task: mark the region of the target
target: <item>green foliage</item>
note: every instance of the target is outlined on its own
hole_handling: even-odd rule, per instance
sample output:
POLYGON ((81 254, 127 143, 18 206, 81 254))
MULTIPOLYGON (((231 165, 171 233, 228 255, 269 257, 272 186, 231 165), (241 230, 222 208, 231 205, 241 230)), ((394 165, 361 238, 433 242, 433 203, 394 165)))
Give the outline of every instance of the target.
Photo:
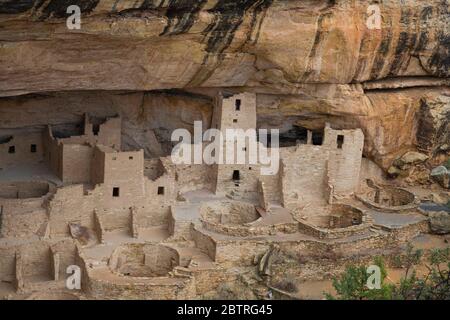
POLYGON ((369 289, 367 286, 367 282, 370 275, 367 271, 367 266, 356 266, 352 265, 348 266, 342 276, 333 280, 333 285, 337 293, 337 297, 335 297, 330 294, 326 294, 326 298, 330 300, 338 299, 343 300, 373 300, 390 299, 392 292, 392 285, 383 284, 387 274, 385 264, 382 258, 376 257, 373 264, 380 267, 381 275, 381 281, 382 285, 380 289, 369 289))
POLYGON ((374 264, 380 267, 381 273, 381 289, 369 289, 367 286, 367 281, 369 277, 366 266, 361 266, 349 265, 341 276, 333 280, 333 285, 336 291, 337 295, 326 294, 326 299, 355 300, 433 300, 450 300, 450 248, 442 249, 435 249, 430 251, 426 266, 428 273, 423 277, 418 277, 413 268, 421 262, 423 255, 423 250, 414 250, 412 246, 408 246, 405 255, 395 257, 393 263, 397 266, 402 266, 405 270, 405 274, 401 279, 399 284, 386 284, 385 279, 387 275, 385 264, 382 258, 378 257, 374 259, 374 264))
POLYGON ((444 164, 445 167, 449 170, 450 170, 450 158, 446 160, 448 161, 445 163, 444 164))

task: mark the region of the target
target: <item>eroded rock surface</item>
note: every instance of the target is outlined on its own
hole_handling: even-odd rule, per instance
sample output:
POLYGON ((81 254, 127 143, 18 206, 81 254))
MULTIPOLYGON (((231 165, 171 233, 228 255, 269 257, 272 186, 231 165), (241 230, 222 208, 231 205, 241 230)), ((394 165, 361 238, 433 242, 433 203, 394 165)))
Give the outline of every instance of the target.
POLYGON ((305 83, 350 83, 404 76, 426 76, 446 78, 449 74, 448 1, 383 1, 380 5, 382 20, 381 29, 368 29, 367 25, 369 1, 335 1, 241 0, 237 1, 215 0, 166 1, 154 0, 137 1, 93 0, 9 1, 0 1, 0 94, 7 95, 29 92, 64 90, 121 89, 142 90, 195 87, 263 86, 289 92, 305 83), (66 8, 73 4, 79 5, 82 12, 82 30, 68 30, 66 26, 66 8))

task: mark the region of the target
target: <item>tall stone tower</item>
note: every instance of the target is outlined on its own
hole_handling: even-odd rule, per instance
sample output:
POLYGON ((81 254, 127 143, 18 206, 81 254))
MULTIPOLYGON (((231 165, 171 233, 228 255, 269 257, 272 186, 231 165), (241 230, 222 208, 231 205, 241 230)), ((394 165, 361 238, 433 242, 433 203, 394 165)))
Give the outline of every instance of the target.
POLYGON ((256 193, 259 174, 259 167, 253 160, 250 164, 250 151, 257 155, 256 118, 256 94, 252 93, 247 93, 229 94, 221 92, 216 98, 212 126, 220 130, 224 139, 220 147, 220 152, 223 156, 225 164, 215 164, 213 168, 215 192, 218 194, 226 194, 235 197, 246 197, 252 193, 256 193), (238 161, 237 156, 238 151, 245 155, 245 161, 238 161), (237 135, 233 136, 227 135, 227 129, 234 129, 237 135), (226 156, 230 154, 233 150, 234 160, 226 156), (240 142, 237 141, 236 136, 241 140, 240 142))

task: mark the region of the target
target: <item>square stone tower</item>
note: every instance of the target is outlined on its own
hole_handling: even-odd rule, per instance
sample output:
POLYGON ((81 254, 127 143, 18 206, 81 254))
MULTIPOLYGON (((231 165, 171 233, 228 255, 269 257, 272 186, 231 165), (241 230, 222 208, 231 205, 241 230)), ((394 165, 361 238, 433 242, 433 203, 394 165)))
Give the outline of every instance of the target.
POLYGON ((252 93, 242 93, 232 94, 220 92, 216 98, 215 102, 212 127, 220 130, 223 137, 223 143, 220 147, 220 152, 223 156, 225 164, 213 164, 213 175, 215 179, 215 192, 218 194, 227 194, 237 198, 245 197, 250 193, 256 193, 259 174, 259 166, 249 161, 251 152, 257 156, 256 111, 256 94, 252 93), (239 152, 245 156, 245 161, 238 161, 237 154, 239 152), (231 131, 226 129, 234 129, 234 135, 230 135, 231 131), (234 157, 229 157, 231 150, 234 157))

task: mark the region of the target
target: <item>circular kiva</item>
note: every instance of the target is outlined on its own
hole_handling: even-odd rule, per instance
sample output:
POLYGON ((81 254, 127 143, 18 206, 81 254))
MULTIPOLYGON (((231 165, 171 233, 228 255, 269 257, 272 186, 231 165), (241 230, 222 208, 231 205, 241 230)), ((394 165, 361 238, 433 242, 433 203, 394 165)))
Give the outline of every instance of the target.
POLYGON ((259 232, 264 233, 264 230, 257 230, 251 227, 251 223, 256 221, 261 218, 253 204, 237 201, 228 201, 226 202, 212 202, 204 204, 201 208, 201 221, 204 228, 211 231, 232 236, 249 236, 259 232))
POLYGON ((361 201, 367 206, 374 209, 386 212, 400 212, 415 209, 419 206, 420 200, 412 193, 404 189, 392 187, 381 188, 375 189, 365 194, 366 195, 356 196, 361 201))
POLYGON ((330 239, 341 238, 363 233, 369 230, 373 223, 372 219, 363 211, 350 205, 338 204, 334 204, 328 209, 328 213, 313 215, 298 220, 300 230, 305 233, 321 239, 330 239))

